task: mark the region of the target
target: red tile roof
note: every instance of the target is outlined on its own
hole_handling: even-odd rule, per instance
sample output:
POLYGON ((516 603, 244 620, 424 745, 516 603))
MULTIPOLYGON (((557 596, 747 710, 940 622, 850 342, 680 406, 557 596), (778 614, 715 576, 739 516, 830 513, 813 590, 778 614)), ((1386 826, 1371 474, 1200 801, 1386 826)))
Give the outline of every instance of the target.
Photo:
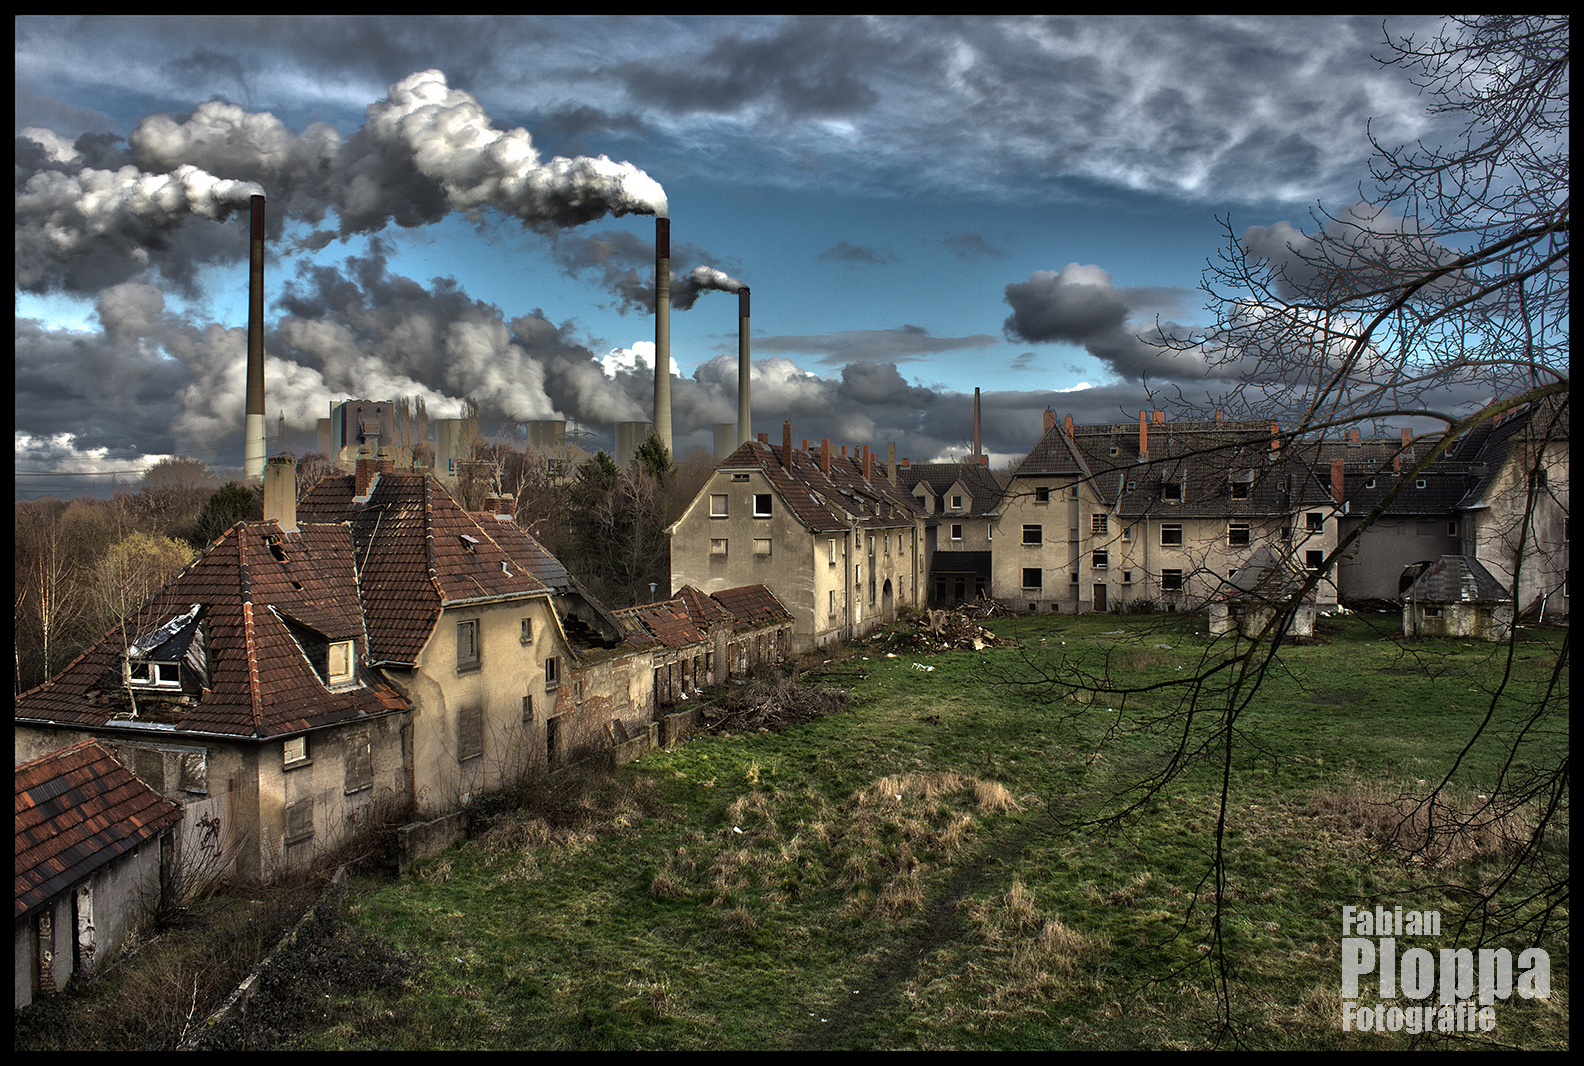
POLYGON ((238 523, 125 622, 127 641, 150 633, 199 605, 202 670, 184 664, 181 690, 129 690, 125 683, 123 629, 119 625, 50 681, 17 697, 16 720, 92 726, 162 723, 180 730, 252 738, 272 737, 409 707, 404 696, 380 676, 357 665, 354 685, 331 687, 309 656, 327 650, 330 641, 353 640, 355 663, 362 663, 367 644, 358 603, 351 534, 347 526, 305 525, 285 534, 275 522, 238 523))
POLYGON ((732 615, 737 631, 773 622, 784 622, 793 620, 791 614, 765 585, 759 584, 718 591, 710 597, 732 615))
POLYGON ((101 744, 90 739, 15 767, 15 915, 18 919, 120 856, 152 840, 181 819, 181 804, 165 799, 120 764, 101 744))
POLYGON ((816 533, 849 529, 851 523, 845 515, 857 516, 869 528, 907 527, 922 513, 916 500, 903 487, 890 485, 884 462, 874 460, 869 480, 864 478, 861 458, 832 456, 829 475, 824 472, 818 454, 792 449, 790 469, 783 463, 783 450, 753 440, 742 445, 715 468, 719 471, 757 467, 778 491, 804 526, 816 533))

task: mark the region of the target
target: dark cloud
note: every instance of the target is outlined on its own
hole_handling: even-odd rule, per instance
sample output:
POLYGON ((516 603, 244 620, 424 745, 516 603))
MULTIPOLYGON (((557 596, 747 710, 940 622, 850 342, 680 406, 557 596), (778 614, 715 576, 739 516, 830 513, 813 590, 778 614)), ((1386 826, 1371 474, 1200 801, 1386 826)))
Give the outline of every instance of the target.
POLYGON ((905 325, 894 329, 842 331, 807 336, 775 336, 754 338, 755 351, 817 355, 817 362, 837 367, 852 362, 901 362, 921 360, 942 352, 991 347, 997 343, 996 338, 982 334, 963 337, 933 337, 921 326, 905 325))
POLYGON ((969 261, 975 261, 988 258, 1007 259, 1010 255, 1004 250, 992 245, 980 234, 969 231, 960 231, 943 236, 942 242, 956 257, 969 261))
POLYGON ((819 258, 823 260, 841 262, 849 264, 882 265, 899 261, 899 257, 889 249, 856 245, 843 240, 820 253, 819 258))
MULTIPOLYGON (((615 297, 614 307, 622 313, 654 314, 655 298, 655 246, 653 238, 620 230, 587 235, 557 235, 552 242, 552 255, 568 277, 593 278, 602 290, 615 297)), ((673 240, 670 247, 672 268, 670 289, 672 311, 689 311, 703 293, 710 291, 735 292, 745 284, 710 263, 720 261, 699 246, 673 240), (688 270, 686 264, 697 264, 688 270)))

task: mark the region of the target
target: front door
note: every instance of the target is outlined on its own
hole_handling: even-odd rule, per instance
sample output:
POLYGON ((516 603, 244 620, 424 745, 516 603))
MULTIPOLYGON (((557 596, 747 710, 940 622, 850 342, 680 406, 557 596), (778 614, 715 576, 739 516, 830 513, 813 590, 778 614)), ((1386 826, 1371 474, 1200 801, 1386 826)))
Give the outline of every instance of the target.
POLYGON ((1097 612, 1104 612, 1107 608, 1107 586, 1103 584, 1097 584, 1093 586, 1093 610, 1097 612))

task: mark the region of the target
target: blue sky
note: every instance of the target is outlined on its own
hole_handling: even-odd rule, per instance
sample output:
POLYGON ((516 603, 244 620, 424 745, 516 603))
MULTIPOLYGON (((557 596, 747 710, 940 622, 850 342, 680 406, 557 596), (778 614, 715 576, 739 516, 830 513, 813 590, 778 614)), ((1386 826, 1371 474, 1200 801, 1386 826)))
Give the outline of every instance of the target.
MULTIPOLYGON (((1378 67, 1382 19, 580 17, 315 19, 255 17, 17 19, 17 495, 104 491, 106 470, 128 477, 162 455, 193 455, 219 467, 240 465, 247 221, 233 209, 258 185, 271 197, 267 423, 287 416, 286 446, 304 448, 331 398, 426 395, 435 414, 473 395, 491 427, 526 418, 574 418, 607 444, 612 421, 650 417, 652 380, 601 368, 653 341, 653 319, 632 287, 652 284, 652 219, 606 212, 577 225, 501 192, 415 126, 396 86, 417 84, 473 130, 549 159, 605 156, 662 186, 672 220, 673 270, 710 265, 753 287, 754 431, 867 443, 922 461, 961 453, 970 436, 973 388, 985 391, 985 445, 999 466, 1034 444, 1046 406, 1084 421, 1119 420, 1149 405, 1150 388, 1208 396, 1230 379, 1150 357, 1134 340, 1160 321, 1183 331, 1208 322, 1199 276, 1232 232, 1284 222, 1307 228, 1312 206, 1351 204, 1368 173, 1366 124, 1391 143, 1439 135, 1405 72, 1378 67), (160 176, 196 166, 181 203, 160 176), (166 201, 126 192, 160 185, 166 201)), ((671 317, 677 452, 710 442, 710 424, 735 418, 736 297, 711 291, 671 317)), ((1434 19, 1390 19, 1392 32, 1430 32, 1434 19)))

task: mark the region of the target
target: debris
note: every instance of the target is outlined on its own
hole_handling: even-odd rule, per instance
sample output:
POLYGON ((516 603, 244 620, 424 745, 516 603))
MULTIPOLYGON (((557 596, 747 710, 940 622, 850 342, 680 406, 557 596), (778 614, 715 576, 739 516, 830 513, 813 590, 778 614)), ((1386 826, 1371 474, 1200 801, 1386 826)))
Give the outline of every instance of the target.
POLYGON ((841 710, 849 696, 838 688, 798 682, 788 676, 762 681, 753 681, 739 689, 730 691, 720 700, 700 708, 705 727, 718 731, 749 731, 762 729, 777 732, 791 725, 809 721, 841 710))
POLYGON ((873 641, 886 649, 888 657, 896 651, 918 653, 1014 646, 1015 642, 998 636, 974 620, 995 613, 1007 613, 1003 607, 987 613, 981 602, 973 605, 962 605, 953 609, 932 609, 914 618, 910 624, 906 621, 878 635, 873 641))

